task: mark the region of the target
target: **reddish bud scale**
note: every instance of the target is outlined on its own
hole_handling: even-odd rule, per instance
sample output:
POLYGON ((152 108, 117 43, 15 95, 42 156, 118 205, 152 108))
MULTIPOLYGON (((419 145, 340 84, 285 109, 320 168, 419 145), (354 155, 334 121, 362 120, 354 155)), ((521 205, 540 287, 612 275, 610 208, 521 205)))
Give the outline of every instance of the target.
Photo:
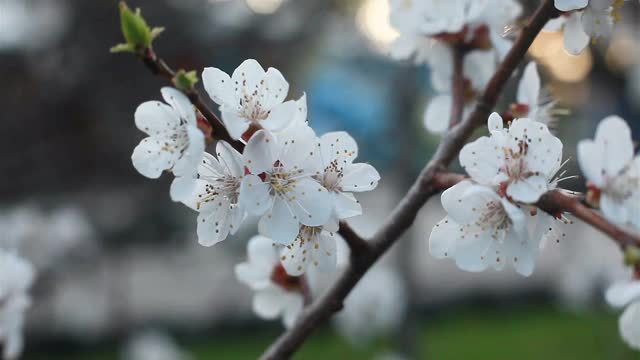
POLYGON ((262 129, 260 125, 255 125, 257 124, 252 123, 246 131, 242 134, 241 138, 246 142, 248 142, 251 137, 259 130, 262 129))
POLYGON ((475 49, 487 50, 492 48, 492 45, 490 37, 490 32, 488 26, 482 25, 474 30, 473 37, 471 41, 471 46, 475 49))
POLYGON ((530 111, 530 107, 526 104, 514 103, 512 104, 511 104, 509 112, 511 113, 513 119, 514 118, 523 118, 528 116, 530 111))
POLYGON ((298 292, 302 292, 303 288, 302 277, 296 276, 290 276, 286 271, 282 264, 278 263, 273 269, 270 277, 271 281, 287 291, 298 292))
POLYGON ((591 206, 597 208, 599 207, 601 192, 601 190, 597 187, 590 181, 587 182, 586 202, 591 206))
POLYGON ((197 124, 198 128, 202 131, 205 136, 205 141, 209 144, 213 142, 213 128, 210 124, 202 115, 198 110, 197 115, 197 124))

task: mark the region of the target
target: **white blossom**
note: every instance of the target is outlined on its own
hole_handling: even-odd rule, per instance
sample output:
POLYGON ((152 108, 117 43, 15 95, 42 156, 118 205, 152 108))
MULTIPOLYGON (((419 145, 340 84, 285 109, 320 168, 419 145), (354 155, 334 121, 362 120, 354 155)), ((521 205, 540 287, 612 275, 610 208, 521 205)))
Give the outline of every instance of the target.
POLYGON ((503 128, 503 120, 496 112, 489 117, 488 125, 491 135, 479 138, 475 141, 464 146, 460 153, 460 162, 472 179, 481 184, 493 187, 498 187, 500 192, 516 201, 531 204, 537 202, 541 195, 555 187, 556 182, 553 178, 562 165, 562 142, 556 137, 550 133, 546 125, 525 118, 521 119, 515 119, 508 128, 503 128))
POLYGON ((494 47, 502 57, 510 47, 510 42, 502 37, 506 27, 515 21, 522 11, 519 3, 513 0, 454 0, 450 1, 430 0, 425 1, 411 0, 390 0, 391 9, 390 20, 391 24, 399 31, 400 35, 391 45, 390 54, 395 59, 407 59, 413 56, 416 63, 422 63, 427 62, 436 43, 448 44, 453 43, 470 43, 476 48, 485 50, 494 47))
POLYGON ((528 229, 532 216, 523 208, 515 205, 489 188, 465 180, 446 190, 441 197, 442 204, 448 215, 434 227, 429 238, 429 252, 436 258, 452 258, 460 269, 475 272, 482 271, 489 267, 500 271, 506 263, 511 263, 518 273, 528 277, 533 271, 540 242, 545 234, 552 219, 550 216, 540 213, 532 232, 528 229))
POLYGON ((309 164, 316 150, 316 138, 313 130, 305 124, 301 123, 288 129, 277 137, 266 130, 261 130, 254 134, 247 144, 243 153, 245 167, 251 172, 242 179, 239 201, 251 215, 261 216, 260 225, 276 242, 287 245, 291 243, 298 235, 300 224, 313 227, 324 225, 329 219, 333 209, 330 196, 327 190, 313 178, 315 166, 309 164))
POLYGON ((554 109, 555 103, 541 87, 541 82, 536 63, 531 61, 525 68, 521 79, 518 85, 516 102, 510 107, 510 114, 515 118, 527 118, 551 126, 554 122, 554 115, 560 112, 554 109))
POLYGON ((314 178, 328 191, 333 204, 335 218, 344 219, 362 214, 362 209, 360 204, 352 193, 370 191, 376 188, 380 179, 380 175, 372 165, 365 163, 353 163, 358 155, 358 144, 347 132, 340 132, 330 132, 325 134, 318 139, 318 145, 314 154, 318 156, 310 162, 316 166, 314 178))
POLYGON ((640 351, 640 281, 636 279, 635 280, 613 284, 607 291, 605 295, 607 302, 612 306, 619 308, 627 306, 619 320, 619 331, 624 341, 631 347, 640 351))
MULTIPOLYGON (((452 57, 451 49, 444 45, 435 45, 429 61, 432 71, 432 80, 434 88, 441 94, 435 96, 427 106, 424 116, 425 127, 431 132, 438 134, 444 133, 449 127, 452 103, 451 87, 453 74, 452 57)), ((463 113, 464 118, 472 111, 477 98, 491 78, 496 68, 497 59, 496 54, 493 50, 475 50, 466 55, 463 63, 464 77, 464 106, 463 113)))
POLYGON ((333 271, 336 267, 337 259, 336 235, 335 233, 338 229, 338 223, 322 226, 313 227, 302 225, 296 238, 291 244, 283 246, 281 252, 281 262, 287 273, 292 276, 299 276, 307 272, 308 268, 313 267, 325 272, 333 271))
POLYGON ((170 170, 175 177, 170 190, 171 198, 175 201, 183 200, 191 194, 195 185, 194 178, 196 174, 198 164, 204 154, 204 134, 198 129, 196 115, 193 106, 187 97, 176 89, 166 87, 161 90, 163 98, 169 105, 156 101, 149 101, 142 104, 137 108, 135 115, 135 123, 138 128, 149 135, 134 150, 132 157, 133 165, 140 174, 149 178, 158 178, 164 170, 170 170))
POLYGON ((624 0, 556 0, 555 3, 556 8, 562 11, 568 11, 561 16, 548 22, 544 29, 554 31, 564 28, 564 41, 565 49, 570 53, 574 55, 578 55, 588 46, 591 39, 595 39, 607 37, 611 34, 614 26, 620 19, 620 8, 624 4, 624 0))
POLYGON ((158 331, 148 330, 148 331, 138 334, 131 338, 126 345, 123 351, 122 360, 188 360, 193 359, 180 348, 175 341, 166 334, 158 331))
POLYGON ((31 306, 31 299, 27 292, 33 283, 35 275, 35 271, 32 265, 23 259, 12 253, 0 250, 0 343, 3 349, 3 359, 8 360, 17 359, 22 351, 24 342, 22 333, 24 324, 25 311, 31 306))
POLYGON ((369 270, 345 300, 343 310, 336 316, 334 321, 340 333, 355 343, 363 343, 380 336, 389 335, 401 325, 408 300, 405 285, 399 274, 389 267, 377 266, 369 270))
POLYGON ((252 123, 259 128, 267 129, 272 132, 284 129, 303 114, 306 115, 306 100, 304 96, 298 101, 291 100, 284 101, 288 94, 289 84, 278 70, 270 67, 266 72, 256 60, 247 59, 230 76, 218 68, 205 68, 202 75, 205 88, 212 100, 219 105, 223 121, 232 138, 241 139, 252 123))
POLYGON ((288 275, 281 263, 277 247, 272 240, 263 236, 254 236, 247 244, 248 261, 237 265, 234 270, 238 280, 250 287, 255 293, 252 304, 254 312, 263 319, 274 319, 281 317, 285 327, 291 327, 302 310, 304 303, 302 293, 302 278, 288 275))
POLYGON ((580 141, 578 145, 578 159, 581 170, 592 186, 600 190, 600 206, 605 217, 611 222, 621 225, 632 225, 640 230, 640 156, 634 156, 634 146, 631 136, 631 130, 625 121, 617 116, 609 116, 600 122, 597 128, 594 140, 589 139, 580 141))
POLYGON ((240 185, 244 175, 244 160, 241 154, 224 141, 219 141, 216 147, 216 157, 206 153, 198 167, 198 171, 195 190, 189 199, 184 202, 188 205, 199 212, 197 223, 198 242, 205 246, 210 246, 226 239, 229 234, 235 234, 247 214, 239 203, 240 185))

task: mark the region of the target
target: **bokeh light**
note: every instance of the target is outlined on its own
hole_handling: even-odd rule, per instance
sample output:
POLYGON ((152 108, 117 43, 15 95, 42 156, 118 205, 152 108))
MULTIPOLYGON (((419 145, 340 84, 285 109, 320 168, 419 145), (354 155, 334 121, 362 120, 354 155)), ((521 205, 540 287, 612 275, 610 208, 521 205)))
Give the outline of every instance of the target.
POLYGON ((589 48, 585 49, 580 55, 574 56, 566 52, 564 48, 563 37, 562 32, 541 32, 538 36, 530 48, 529 52, 539 63, 544 65, 555 79, 562 82, 573 83, 579 82, 585 79, 591 71, 593 66, 593 61, 591 52, 589 48))
POLYGON ((388 0, 365 0, 357 12, 356 17, 356 21, 360 29, 378 50, 382 51, 386 50, 388 46, 399 34, 391 25, 389 19, 390 8, 388 0))

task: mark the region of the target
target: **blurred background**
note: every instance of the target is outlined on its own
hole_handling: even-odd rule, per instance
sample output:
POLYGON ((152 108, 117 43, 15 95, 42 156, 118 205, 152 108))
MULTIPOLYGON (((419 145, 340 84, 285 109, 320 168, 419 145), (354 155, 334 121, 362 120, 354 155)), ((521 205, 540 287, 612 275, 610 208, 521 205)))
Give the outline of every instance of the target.
MULTIPOLYGON (((116 0, 0 0, 0 161, 0 244, 14 246, 39 269, 38 282, 33 290, 34 304, 28 315, 25 359, 119 359, 144 360, 215 359, 254 359, 282 330, 280 322, 263 322, 251 313, 251 291, 234 279, 233 266, 245 259, 246 240, 256 232, 253 225, 212 249, 197 245, 194 212, 168 199, 169 176, 153 181, 136 174, 130 162, 131 151, 144 135, 135 128, 132 114, 142 101, 159 99, 164 80, 151 75, 133 56, 109 54, 109 48, 121 41, 116 0)), ((378 190, 358 196, 366 214, 349 222, 365 236, 374 232, 430 157, 440 138, 425 131, 421 116, 432 94, 428 69, 390 60, 386 48, 397 34, 388 22, 388 0, 131 0, 130 7, 140 7, 150 25, 167 27, 154 44, 155 51, 175 68, 197 69, 214 66, 230 72, 247 57, 280 69, 291 85, 290 99, 307 92, 310 122, 319 135, 332 130, 348 130, 360 145, 359 161, 372 163, 383 176, 378 190)), ((618 335, 617 312, 605 307, 601 295, 608 284, 624 274, 619 251, 609 239, 578 223, 565 228, 566 241, 548 244, 539 257, 533 277, 523 278, 510 269, 475 274, 459 271, 451 261, 438 261, 428 255, 428 236, 434 224, 445 215, 436 196, 421 212, 414 226, 380 264, 396 274, 390 285, 382 281, 370 291, 384 295, 399 286, 403 295, 388 300, 399 318, 380 333, 359 337, 341 329, 340 321, 325 325, 303 347, 296 359, 449 359, 492 358, 637 359, 640 355, 627 349, 618 335)), ((529 54, 538 60, 546 88, 571 115, 561 118, 557 130, 565 145, 565 158, 575 158, 576 140, 593 136, 596 123, 609 114, 619 114, 632 125, 635 140, 640 138, 640 35, 637 1, 623 7, 623 20, 610 40, 602 40, 576 58, 565 54, 560 33, 541 33, 529 54)), ((515 80, 498 105, 503 111, 515 93, 515 80)), ((579 192, 584 181, 576 180, 563 185, 579 192)), ((575 159, 567 165, 568 174, 579 174, 575 159)), ((537 2, 523 1, 526 15, 537 2)))

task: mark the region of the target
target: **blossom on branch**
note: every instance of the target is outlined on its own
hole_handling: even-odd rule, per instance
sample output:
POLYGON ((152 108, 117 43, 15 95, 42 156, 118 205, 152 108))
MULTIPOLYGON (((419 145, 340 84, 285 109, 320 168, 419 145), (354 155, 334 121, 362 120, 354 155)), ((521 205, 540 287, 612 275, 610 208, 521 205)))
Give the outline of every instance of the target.
POLYGON ((531 232, 529 223, 535 218, 527 209, 512 203, 506 198, 500 196, 490 188, 465 180, 446 190, 441 197, 442 204, 448 215, 434 227, 429 238, 429 250, 432 256, 440 259, 445 258, 453 258, 460 269, 475 272, 482 271, 489 267, 500 271, 506 263, 511 263, 518 273, 527 277, 533 272, 535 261, 541 242, 553 217, 542 213, 537 214, 537 220, 531 232))
POLYGON ((489 137, 482 137, 464 146, 460 153, 460 162, 472 179, 481 184, 497 188, 501 195, 506 196, 515 201, 532 204, 538 201, 541 195, 554 188, 557 182, 553 178, 562 166, 562 142, 556 137, 550 133, 546 125, 525 118, 521 119, 515 119, 507 128, 503 128, 503 120, 497 113, 493 113, 489 118, 488 126, 491 133, 489 137))
POLYGON ((606 292, 605 297, 608 303, 612 306, 619 308, 627 306, 619 320, 619 331, 624 341, 631 347, 640 351, 640 281, 636 279, 631 281, 617 283, 611 286, 606 292))
POLYGON ((198 242, 205 246, 210 246, 224 240, 230 234, 234 235, 246 216, 245 210, 239 203, 240 185, 245 172, 243 156, 224 141, 219 141, 216 148, 217 158, 205 152, 201 162, 198 167, 197 177, 195 190, 185 204, 199 212, 197 223, 198 242))
POLYGON ((560 17, 549 21, 545 29, 551 31, 556 31, 564 28, 564 42, 565 48, 570 54, 577 55, 581 53, 589 44, 592 39, 596 40, 600 38, 609 37, 613 29, 614 25, 620 21, 620 9, 626 0, 555 0, 555 5, 558 10, 565 11, 560 17))
POLYGON ((135 123, 138 128, 150 136, 141 141, 132 154, 132 161, 134 166, 139 173, 149 178, 158 178, 164 170, 170 170, 175 177, 170 190, 171 198, 175 201, 180 201, 185 199, 193 192, 197 167, 203 156, 205 144, 204 135, 198 128, 195 111, 192 104, 186 96, 174 88, 164 87, 161 91, 163 98, 169 105, 156 101, 149 101, 142 104, 137 108, 135 115, 135 123))
POLYGON ((3 348, 2 355, 4 360, 12 360, 17 359, 22 351, 24 342, 22 333, 24 324, 25 311, 31 306, 31 299, 27 292, 33 283, 35 275, 35 270, 31 264, 13 253, 0 250, 0 344, 3 348))
POLYGON ((260 317, 264 319, 275 319, 281 316, 284 325, 288 328, 292 326, 303 307, 303 278, 288 275, 280 262, 277 245, 270 239, 263 236, 254 236, 247 244, 248 261, 235 266, 235 273, 237 278, 256 292, 253 298, 253 310, 260 317))
POLYGON ((252 124, 258 129, 263 128, 273 132, 282 130, 300 117, 306 117, 306 100, 304 96, 298 101, 290 100, 284 101, 288 94, 289 84, 278 70, 270 67, 266 72, 256 60, 247 59, 232 73, 231 77, 220 69, 210 67, 205 69, 202 74, 204 87, 213 101, 219 105, 223 121, 232 138, 247 140, 252 134, 245 134, 252 124))
MULTIPOLYGON (((451 94, 452 88, 452 79, 454 75, 452 50, 446 46, 440 44, 434 46, 429 62, 432 72, 432 82, 434 87, 440 94, 434 97, 427 106, 424 116, 424 125, 431 133, 442 134, 449 128, 453 99, 451 94)), ((467 116, 474 108, 477 99, 495 71, 497 60, 495 50, 475 50, 466 55, 463 62, 464 91, 463 96, 464 104, 463 117, 467 116)))
POLYGON ((432 53, 434 44, 439 43, 449 46, 463 46, 472 49, 496 49, 500 55, 504 56, 510 47, 510 41, 503 38, 506 27, 512 24, 521 13, 521 5, 515 0, 455 0, 449 1, 429 0, 425 1, 411 0, 390 0, 391 9, 390 20, 392 25, 399 31, 400 35, 391 45, 390 54, 393 58, 401 60, 408 59, 413 56, 416 63, 423 63, 427 62, 432 53))
POLYGON ((354 139, 347 133, 342 131, 326 133, 318 139, 318 148, 314 153, 318 158, 313 159, 312 164, 316 165, 315 178, 329 192, 333 205, 334 210, 333 214, 334 220, 348 218, 362 214, 362 207, 352 192, 362 192, 374 190, 377 186, 381 176, 372 165, 365 163, 353 163, 358 155, 358 146, 354 139))
POLYGON ((241 185, 239 201, 251 215, 261 216, 260 225, 277 243, 289 245, 298 235, 300 224, 314 227, 324 225, 329 219, 333 210, 331 199, 327 190, 313 178, 315 165, 310 164, 317 146, 315 133, 304 122, 291 127, 277 137, 266 130, 260 130, 251 137, 244 151, 244 165, 250 173, 244 176, 241 185))
POLYGON ((599 205, 605 217, 610 221, 619 225, 630 225, 640 230, 640 155, 634 157, 634 146, 631 136, 631 130, 625 121, 617 116, 609 116, 600 122, 596 130, 595 139, 580 140, 577 150, 579 164, 582 171, 589 182, 588 186, 592 192, 599 194, 599 205))
POLYGON ((541 82, 536 63, 532 61, 524 69, 522 76, 518 85, 516 101, 511 104, 508 114, 510 118, 528 118, 537 122, 543 123, 549 127, 555 126, 555 116, 562 113, 559 109, 555 109, 556 102, 551 97, 541 86, 541 82))

